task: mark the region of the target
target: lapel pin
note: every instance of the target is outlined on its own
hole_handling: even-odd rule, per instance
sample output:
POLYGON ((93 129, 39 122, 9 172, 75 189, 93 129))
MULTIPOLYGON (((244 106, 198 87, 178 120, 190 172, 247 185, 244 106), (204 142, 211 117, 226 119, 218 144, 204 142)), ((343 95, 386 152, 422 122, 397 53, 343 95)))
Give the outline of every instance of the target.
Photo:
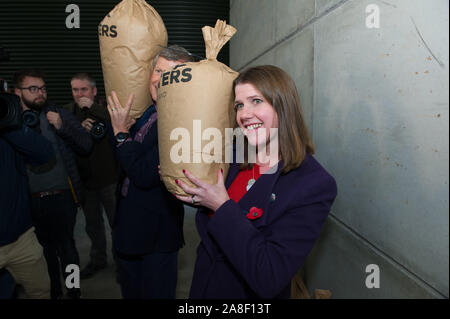
POLYGON ((257 219, 261 217, 263 213, 263 210, 260 208, 255 207, 251 207, 249 211, 246 215, 247 218, 251 220, 257 219))
POLYGON ((273 192, 271 195, 271 201, 275 201, 276 200, 276 196, 273 192))

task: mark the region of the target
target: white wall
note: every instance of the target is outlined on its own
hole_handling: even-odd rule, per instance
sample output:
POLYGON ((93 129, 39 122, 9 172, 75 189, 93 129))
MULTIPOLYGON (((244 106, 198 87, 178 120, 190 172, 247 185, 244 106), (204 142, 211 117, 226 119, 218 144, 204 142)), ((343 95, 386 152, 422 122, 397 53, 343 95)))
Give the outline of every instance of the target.
POLYGON ((340 0, 231 0, 230 24, 239 29, 230 46, 231 67, 239 71, 246 67, 261 64, 272 64, 282 67, 293 77, 299 90, 307 120, 317 148, 316 157, 337 180, 339 194, 320 240, 313 251, 306 265, 306 279, 309 288, 331 289, 334 298, 397 298, 448 297, 449 207, 449 89, 448 18, 449 2, 445 0, 340 0), (381 272, 381 288, 367 290, 365 267, 369 264, 378 264, 381 272), (366 6, 374 3, 380 8, 380 29, 366 27, 366 6))

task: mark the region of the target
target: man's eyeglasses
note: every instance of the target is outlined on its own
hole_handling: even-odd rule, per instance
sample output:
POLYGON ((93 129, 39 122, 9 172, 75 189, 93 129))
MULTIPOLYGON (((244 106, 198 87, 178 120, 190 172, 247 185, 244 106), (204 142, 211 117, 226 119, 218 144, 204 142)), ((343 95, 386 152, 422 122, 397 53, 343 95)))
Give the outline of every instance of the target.
POLYGON ((19 88, 22 90, 29 90, 30 92, 30 93, 34 94, 38 92, 39 91, 43 91, 41 92, 46 93, 47 91, 47 90, 46 86, 39 87, 35 86, 31 86, 29 87, 19 88))

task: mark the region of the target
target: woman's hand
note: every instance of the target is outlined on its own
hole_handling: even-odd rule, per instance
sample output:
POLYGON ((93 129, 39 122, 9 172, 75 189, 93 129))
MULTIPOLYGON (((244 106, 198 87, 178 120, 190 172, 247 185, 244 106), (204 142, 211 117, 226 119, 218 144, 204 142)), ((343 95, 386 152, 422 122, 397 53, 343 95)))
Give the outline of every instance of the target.
POLYGON ((230 199, 226 190, 224 182, 223 173, 222 169, 218 171, 218 180, 217 184, 211 184, 204 182, 197 178, 187 171, 183 169, 183 172, 188 179, 198 187, 192 187, 179 180, 176 180, 177 184, 190 196, 183 196, 175 195, 178 199, 189 204, 192 204, 206 207, 214 211, 214 212, 227 201, 230 199))
POLYGON ((114 90, 110 93, 113 95, 107 97, 108 103, 107 107, 110 115, 112 128, 113 126, 114 136, 120 132, 128 132, 130 128, 135 122, 129 115, 133 100, 134 100, 134 95, 132 92, 125 107, 122 107, 118 98, 114 90))

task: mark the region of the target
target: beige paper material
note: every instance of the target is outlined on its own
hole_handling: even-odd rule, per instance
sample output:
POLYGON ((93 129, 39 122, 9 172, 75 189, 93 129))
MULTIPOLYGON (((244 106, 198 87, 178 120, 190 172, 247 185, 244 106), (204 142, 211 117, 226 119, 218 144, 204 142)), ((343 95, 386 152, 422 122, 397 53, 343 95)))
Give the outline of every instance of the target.
POLYGON ((222 47, 232 36, 236 32, 235 28, 229 26, 223 21, 218 20, 215 28, 206 27, 202 28, 205 41, 207 60, 182 64, 162 74, 158 91, 158 133, 161 174, 163 181, 170 192, 180 195, 186 195, 182 189, 175 183, 176 178, 192 185, 182 172, 184 168, 200 179, 211 184, 217 183, 217 173, 222 168, 226 177, 229 164, 225 162, 226 148, 225 129, 234 127, 235 115, 233 107, 233 97, 232 84, 238 73, 216 60, 217 55, 222 47), (187 160, 183 160, 179 154, 188 154, 187 160), (182 162, 176 164, 177 159, 182 162))
POLYGON ((316 289, 314 291, 314 295, 311 297, 302 277, 298 274, 297 273, 291 281, 291 299, 331 299, 332 294, 330 290, 316 289))
POLYGON ((149 87, 149 83, 152 70, 152 61, 162 48, 167 46, 167 32, 164 24, 158 12, 143 0, 123 0, 105 17, 98 27, 101 57, 106 95, 111 95, 111 91, 115 90, 122 105, 124 107, 131 93, 135 94, 133 105, 130 112, 130 116, 135 119, 140 117, 152 102, 149 87))

